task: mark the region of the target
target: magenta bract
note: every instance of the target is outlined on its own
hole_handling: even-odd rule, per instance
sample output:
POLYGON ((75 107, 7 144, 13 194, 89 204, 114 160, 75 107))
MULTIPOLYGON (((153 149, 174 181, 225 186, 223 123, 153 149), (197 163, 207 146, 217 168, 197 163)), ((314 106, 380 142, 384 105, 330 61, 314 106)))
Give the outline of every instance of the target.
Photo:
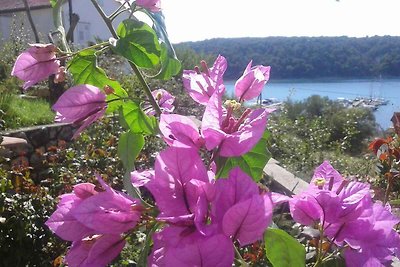
POLYGON ((72 245, 67 254, 65 259, 69 266, 74 267, 98 267, 105 266, 109 263, 116 257, 117 257, 125 245, 125 241, 118 235, 95 235, 86 238, 82 240, 78 240, 72 243, 72 245))
POLYGON ((58 72, 60 64, 55 55, 56 47, 51 44, 33 44, 32 47, 20 54, 17 58, 12 70, 11 75, 15 76, 24 81, 23 89, 25 90, 35 84, 48 78, 49 76, 58 72))
POLYGON ((139 6, 149 10, 153 12, 157 12, 161 11, 161 1, 159 0, 136 0, 136 4, 139 6))
POLYGON ((131 172, 131 181, 133 186, 135 187, 139 187, 144 186, 152 180, 154 179, 154 170, 145 170, 143 171, 135 171, 131 172))
POLYGON ((192 149, 170 147, 159 154, 156 160, 155 167, 155 172, 154 179, 149 182, 146 186, 150 191, 154 197, 160 212, 159 217, 164 217, 164 220, 180 220, 180 218, 185 218, 184 221, 189 217, 194 216, 196 202, 198 196, 194 195, 189 196, 186 192, 186 188, 191 180, 196 180, 206 182, 208 182, 208 178, 206 169, 201 159, 196 150, 192 149))
POLYGON ((223 75, 227 67, 227 61, 223 56, 219 55, 215 61, 212 68, 208 69, 205 63, 203 65, 203 73, 198 70, 184 70, 182 78, 183 84, 184 87, 190 96, 198 103, 206 106, 210 98, 213 94, 215 90, 224 90, 225 88, 223 81, 223 75))
POLYGON ((314 225, 317 223, 324 227, 324 234, 336 244, 346 248, 344 252, 345 259, 348 266, 384 266, 387 262, 391 261, 394 255, 399 256, 400 240, 399 235, 393 228, 400 220, 391 214, 388 207, 384 207, 378 203, 373 203, 369 190, 370 188, 368 184, 346 180, 326 161, 315 170, 314 176, 307 190, 289 200, 290 210, 294 220, 304 225, 314 225))
POLYGON ((367 210, 356 220, 351 221, 347 224, 345 224, 340 233, 339 239, 345 241, 350 247, 344 252, 346 263, 350 266, 384 266, 392 260, 395 254, 399 258, 400 237, 393 227, 400 222, 398 218, 393 215, 383 206, 379 203, 374 203, 371 208, 372 214, 367 210), (376 265, 366 265, 373 263, 376 265))
POLYGON ((87 198, 98 193, 94 190, 95 185, 88 183, 82 183, 74 186, 73 193, 61 195, 60 197, 60 201, 57 206, 56 210, 45 223, 54 233, 63 239, 70 241, 79 240, 85 237, 94 233, 93 230, 79 222, 72 214, 72 212, 81 202, 87 198))
POLYGON ((153 236, 154 244, 152 253, 148 259, 148 266, 161 267, 168 266, 187 267, 185 266, 223 267, 232 266, 234 258, 234 250, 232 241, 224 235, 220 234, 209 236, 205 236, 196 231, 186 227, 169 226, 153 236))
POLYGON ((208 150, 211 150, 218 146, 219 155, 226 157, 233 157, 242 155, 250 151, 261 138, 265 130, 268 116, 273 110, 271 109, 258 109, 253 111, 247 110, 239 119, 233 118, 230 108, 225 115, 222 106, 222 97, 223 91, 216 90, 207 105, 202 121, 202 134, 205 141, 205 145, 208 150))
MULTIPOLYGON (((151 92, 153 96, 160 108, 162 113, 171 113, 173 112, 175 107, 174 108, 173 104, 175 100, 175 97, 173 96, 167 91, 163 89, 158 89, 151 92)), ((148 104, 144 106, 144 110, 147 115, 152 115, 153 117, 156 113, 152 106, 148 104)))
POLYGON ((242 246, 249 244, 261 239, 264 231, 270 223, 272 218, 272 201, 269 195, 260 195, 258 187, 251 178, 238 167, 230 171, 227 179, 220 179, 216 181, 216 195, 215 199, 212 203, 212 207, 211 212, 213 220, 220 223, 224 233, 234 239, 237 239, 242 246))
POLYGON ((102 192, 83 201, 76 207, 72 211, 72 215, 81 223, 87 227, 91 228, 95 233, 112 234, 117 234, 125 232, 133 228, 139 220, 141 215, 141 208, 140 201, 136 199, 132 199, 126 195, 122 195, 122 193, 118 193, 113 190, 102 192))
POLYGON ((162 133, 167 144, 171 146, 179 147, 196 148, 200 148, 204 143, 203 139, 199 133, 198 127, 193 120, 188 117, 180 115, 170 114, 162 114, 160 118, 160 122, 159 126, 161 133, 162 133))
POLYGON ((252 61, 250 61, 243 74, 237 81, 235 84, 235 94, 239 102, 252 99, 258 96, 269 79, 270 67, 266 66, 258 65, 252 68, 252 61))
POLYGON ((98 179, 104 190, 99 192, 95 190, 95 185, 88 183, 79 184, 74 187, 73 193, 62 195, 56 210, 45 223, 52 231, 63 239, 73 242, 72 246, 66 257, 67 262, 71 266, 104 266, 117 256, 124 246, 125 241, 121 239, 120 235, 134 228, 139 220, 143 209, 139 200, 130 197, 120 192, 114 190, 110 187, 98 175, 98 179))
POLYGON ((200 263, 204 266, 231 266, 233 261, 233 240, 238 240, 242 246, 249 244, 261 239, 266 228, 270 224, 272 217, 272 201, 269 195, 260 193, 258 187, 251 178, 237 167, 230 171, 227 179, 212 180, 214 175, 208 173, 196 149, 183 147, 169 147, 156 158, 154 178, 145 185, 150 191, 155 199, 160 212, 158 219, 169 224, 160 233, 155 234, 153 251, 149 258, 150 266, 196 266, 200 263))
POLYGON ((92 123, 100 118, 104 115, 107 106, 106 102, 106 95, 100 91, 100 89, 91 85, 79 85, 70 88, 64 93, 52 107, 57 113, 56 121, 63 122, 81 123, 80 127, 74 134, 73 138, 75 138, 87 127, 92 123))

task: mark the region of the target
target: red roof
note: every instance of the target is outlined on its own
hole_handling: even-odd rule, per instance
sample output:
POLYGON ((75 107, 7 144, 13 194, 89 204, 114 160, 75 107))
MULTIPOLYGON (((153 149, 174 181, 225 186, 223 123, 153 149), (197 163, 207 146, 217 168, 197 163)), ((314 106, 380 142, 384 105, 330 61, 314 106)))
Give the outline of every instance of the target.
MULTIPOLYGON (((22 0, 0 0, 0 13, 9 13, 26 10, 24 4, 22 0)), ((36 9, 47 8, 51 7, 50 2, 49 0, 28 0, 28 3, 31 9, 36 9)))

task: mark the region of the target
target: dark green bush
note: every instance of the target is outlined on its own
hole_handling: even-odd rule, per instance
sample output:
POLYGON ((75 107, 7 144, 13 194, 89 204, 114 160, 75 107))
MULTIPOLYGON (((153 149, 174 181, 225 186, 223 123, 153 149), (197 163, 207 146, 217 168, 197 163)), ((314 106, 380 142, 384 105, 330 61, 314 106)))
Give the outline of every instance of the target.
POLYGON ((352 108, 345 108, 338 103, 319 96, 313 96, 303 101, 299 102, 289 101, 285 103, 283 110, 277 114, 273 114, 269 120, 268 127, 272 134, 270 141, 270 150, 274 158, 281 162, 288 169, 306 180, 311 178, 313 170, 326 159, 331 161, 338 170, 342 173, 356 173, 363 177, 367 175, 374 175, 373 170, 373 166, 374 162, 367 151, 368 142, 375 133, 376 125, 372 112, 366 109, 352 108))

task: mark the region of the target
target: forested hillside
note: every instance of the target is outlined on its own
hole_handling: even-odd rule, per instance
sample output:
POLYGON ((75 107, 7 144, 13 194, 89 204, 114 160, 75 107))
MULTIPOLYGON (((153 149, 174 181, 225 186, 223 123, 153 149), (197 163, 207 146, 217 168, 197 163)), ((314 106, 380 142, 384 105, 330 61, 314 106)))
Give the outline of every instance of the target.
POLYGON ((189 42, 176 44, 178 51, 189 47, 200 54, 223 55, 228 59, 228 68, 225 78, 234 80, 240 76, 249 60, 253 59, 254 64, 271 65, 271 73, 275 79, 302 78, 365 78, 388 77, 400 77, 400 37, 387 36, 381 37, 376 36, 361 38, 337 37, 279 37, 214 39, 197 42, 189 42))

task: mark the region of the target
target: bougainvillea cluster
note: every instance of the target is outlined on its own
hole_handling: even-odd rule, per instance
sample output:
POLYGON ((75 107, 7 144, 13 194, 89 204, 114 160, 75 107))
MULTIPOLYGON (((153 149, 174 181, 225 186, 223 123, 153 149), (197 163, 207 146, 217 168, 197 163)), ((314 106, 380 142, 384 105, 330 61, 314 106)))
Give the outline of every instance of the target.
POLYGON ((392 261, 394 255, 399 256, 400 237, 393 227, 400 222, 398 218, 391 214, 390 204, 374 203, 371 196, 369 184, 349 180, 343 177, 326 161, 316 169, 313 177, 307 190, 288 199, 291 214, 294 220, 303 225, 316 227, 321 232, 320 239, 326 238, 330 245, 342 250, 347 266, 381 266, 392 261))
POLYGON ((185 90, 197 104, 205 106, 204 114, 199 120, 173 113, 175 98, 166 89, 154 88, 152 92, 141 74, 140 68, 155 68, 159 73, 152 78, 168 79, 180 72, 180 65, 168 40, 160 11, 160 1, 120 1, 121 7, 110 16, 106 16, 96 2, 92 0, 111 30, 112 40, 75 52, 61 49, 51 44, 34 44, 17 58, 12 74, 25 81, 24 90, 54 74, 56 80, 63 80, 68 69, 76 85, 67 90, 52 107, 57 112, 56 121, 79 124, 74 139, 87 127, 108 113, 117 112, 126 130, 121 137, 118 150, 127 172, 123 178, 125 192, 115 191, 98 175, 99 186, 89 183, 82 183, 75 186, 72 193, 61 195, 57 208, 45 224, 59 237, 72 243, 64 261, 70 266, 106 266, 123 250, 126 238, 134 233, 142 221, 151 222, 156 229, 147 232, 147 249, 143 249, 148 266, 231 266, 236 259, 241 264, 247 264, 238 250, 257 242, 264 241, 268 260, 275 266, 279 266, 276 259, 280 257, 291 263, 305 266, 305 250, 296 239, 271 228, 274 206, 287 203, 293 220, 300 224, 317 230, 315 266, 320 265, 335 252, 340 253, 349 266, 383 266, 399 255, 400 239, 394 228, 400 221, 391 213, 390 206, 372 201, 369 184, 349 180, 343 177, 327 162, 318 167, 307 190, 297 195, 290 197, 269 192, 264 186, 259 187, 260 173, 253 171, 251 164, 266 164, 264 136, 266 131, 268 117, 273 110, 261 107, 251 108, 245 102, 258 97, 269 79, 271 67, 249 63, 234 87, 235 99, 224 100, 225 90, 223 76, 228 66, 227 60, 220 54, 210 68, 204 60, 192 70, 183 70, 182 80, 185 90), (139 79, 148 98, 144 100, 129 96, 117 81, 111 79, 97 66, 96 49, 111 49, 127 59, 139 79), (167 148, 157 154, 153 170, 135 170, 134 160, 144 145, 144 137, 149 135, 158 136, 166 142, 167 148), (145 12, 154 23, 153 28, 138 20, 130 19, 123 21, 115 32, 112 27, 112 20, 122 11, 128 11, 133 17, 136 11, 145 12), (273 252, 268 242, 281 242, 292 251, 286 256, 284 251, 273 252), (141 194, 144 186, 149 193, 152 205, 141 194), (60 58, 68 60, 67 67, 60 67, 60 58), (274 234, 281 237, 269 239, 274 234))

